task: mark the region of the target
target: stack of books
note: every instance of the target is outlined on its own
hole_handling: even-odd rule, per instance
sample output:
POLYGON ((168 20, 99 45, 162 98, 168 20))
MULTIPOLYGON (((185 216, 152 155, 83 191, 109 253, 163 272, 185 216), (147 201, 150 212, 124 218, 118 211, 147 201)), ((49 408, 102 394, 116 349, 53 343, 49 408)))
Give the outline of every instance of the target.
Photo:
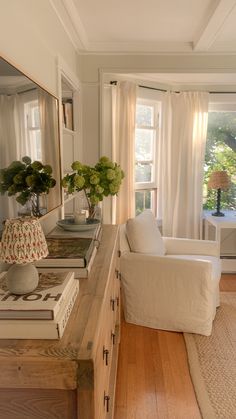
POLYGON ((6 272, 0 274, 0 339, 58 339, 62 337, 79 291, 79 281, 75 279, 73 272, 47 273, 41 273, 38 286, 33 292, 23 295, 15 295, 10 293, 7 288, 6 281, 6 272))
POLYGON ((36 265, 41 272, 48 272, 52 271, 54 272, 67 271, 69 270, 74 272, 76 278, 88 278, 97 250, 99 246, 102 232, 101 226, 99 224, 95 229, 91 230, 78 232, 65 230, 57 226, 46 237, 49 253, 46 258, 36 262, 36 265))

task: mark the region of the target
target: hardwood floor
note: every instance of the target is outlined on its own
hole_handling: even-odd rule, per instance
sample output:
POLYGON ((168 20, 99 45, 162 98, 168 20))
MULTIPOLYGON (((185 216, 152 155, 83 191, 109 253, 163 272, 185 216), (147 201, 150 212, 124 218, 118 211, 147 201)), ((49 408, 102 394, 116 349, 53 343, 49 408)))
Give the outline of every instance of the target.
MULTIPOLYGON (((201 417, 196 400, 189 372, 186 351, 182 333, 160 331, 129 324, 122 321, 121 339, 118 369, 115 414, 115 419, 200 419, 201 417)), ((221 291, 236 291, 236 275, 222 275, 220 286, 221 291)))

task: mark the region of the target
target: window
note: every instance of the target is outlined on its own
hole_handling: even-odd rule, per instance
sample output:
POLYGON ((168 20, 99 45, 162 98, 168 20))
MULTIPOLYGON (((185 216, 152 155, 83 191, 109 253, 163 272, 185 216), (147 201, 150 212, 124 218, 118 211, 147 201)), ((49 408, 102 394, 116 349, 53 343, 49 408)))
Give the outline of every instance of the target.
POLYGON ((222 191, 221 200, 221 205, 223 209, 236 210, 236 110, 232 110, 236 107, 232 105, 222 104, 222 105, 215 110, 209 111, 208 118, 208 126, 206 148, 204 174, 203 197, 203 209, 215 209, 216 203, 216 191, 208 188, 207 186, 210 174, 216 170, 226 170, 231 180, 231 187, 226 191, 222 191))
POLYGON ((27 147, 27 153, 31 156, 32 160, 37 160, 41 161, 42 159, 41 135, 40 124, 39 105, 38 100, 33 100, 25 103, 24 105, 25 125, 26 129, 27 147))
POLYGON ((136 215, 140 213, 145 209, 152 209, 156 215, 157 176, 157 169, 156 165, 157 157, 158 121, 159 110, 160 108, 160 103, 148 100, 143 100, 139 99, 136 108, 136 119, 135 142, 135 209, 136 215))

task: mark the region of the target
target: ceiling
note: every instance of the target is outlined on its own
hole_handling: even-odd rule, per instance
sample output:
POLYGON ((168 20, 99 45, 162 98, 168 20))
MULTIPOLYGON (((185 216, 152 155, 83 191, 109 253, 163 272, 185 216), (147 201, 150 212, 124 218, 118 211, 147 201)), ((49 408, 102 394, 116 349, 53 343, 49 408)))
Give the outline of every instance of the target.
POLYGON ((0 56, 0 93, 8 94, 13 93, 20 90, 21 89, 29 88, 35 85, 31 80, 13 66, 2 58, 0 56))
MULTIPOLYGON (((129 55, 142 54, 208 55, 236 55, 236 0, 117 0, 49 0, 66 32, 77 51, 81 54, 125 54, 129 55)), ((145 74, 128 75, 154 84, 159 83, 175 89, 195 88, 204 89, 235 91, 236 73, 193 73, 189 74, 177 73, 168 74, 164 73, 155 74, 150 72, 145 74)))
POLYGON ((50 0, 56 13, 77 50, 82 53, 219 53, 236 53, 236 0, 147 0, 143 1, 131 0, 50 0))

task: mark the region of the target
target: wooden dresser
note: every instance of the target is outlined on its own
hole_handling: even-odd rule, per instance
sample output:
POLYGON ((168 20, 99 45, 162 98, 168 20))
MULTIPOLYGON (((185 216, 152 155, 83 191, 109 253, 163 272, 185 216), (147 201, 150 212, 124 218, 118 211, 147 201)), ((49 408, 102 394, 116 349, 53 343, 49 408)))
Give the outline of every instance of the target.
POLYGON ((103 229, 102 240, 93 264, 89 278, 80 280, 80 292, 71 315, 64 334, 61 340, 0 340, 0 419, 109 419, 113 418, 114 399, 120 332, 120 292, 118 258, 118 227, 105 225, 103 229))

